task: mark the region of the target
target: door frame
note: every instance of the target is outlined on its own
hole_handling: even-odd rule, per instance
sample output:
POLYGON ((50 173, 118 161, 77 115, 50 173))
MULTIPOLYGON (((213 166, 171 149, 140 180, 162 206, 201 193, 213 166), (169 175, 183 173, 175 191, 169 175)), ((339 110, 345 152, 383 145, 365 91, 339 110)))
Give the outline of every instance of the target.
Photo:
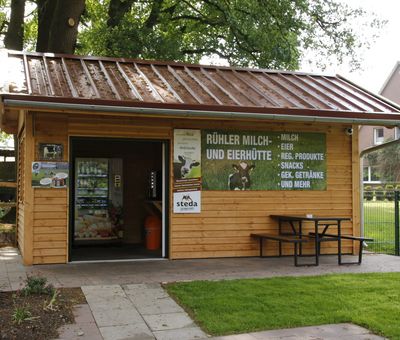
MULTIPOLYGON (((75 193, 75 153, 74 146, 77 141, 82 140, 108 141, 110 140, 122 142, 141 142, 160 143, 162 150, 162 167, 161 171, 162 175, 162 234, 161 255, 160 259, 168 258, 170 245, 169 244, 170 216, 169 208, 170 198, 170 179, 171 155, 170 140, 164 139, 122 138, 83 136, 69 136, 68 140, 69 162, 69 170, 70 178, 68 188, 69 191, 68 196, 68 251, 67 261, 72 263, 72 249, 74 230, 74 215, 75 193)), ((139 261, 134 259, 129 259, 129 261, 139 261)), ((120 260, 109 260, 115 262, 120 260)), ((97 259, 92 262, 99 262, 97 259)), ((119 261, 128 261, 123 259, 122 259, 119 261)))

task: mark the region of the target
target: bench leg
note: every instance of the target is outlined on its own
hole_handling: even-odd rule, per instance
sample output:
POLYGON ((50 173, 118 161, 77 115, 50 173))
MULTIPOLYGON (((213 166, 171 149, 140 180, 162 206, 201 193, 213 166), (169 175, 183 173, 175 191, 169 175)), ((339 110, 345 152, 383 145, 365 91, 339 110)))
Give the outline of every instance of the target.
POLYGON ((320 244, 318 232, 318 223, 319 222, 315 221, 315 266, 318 266, 319 264, 319 251, 320 253, 319 247, 320 249, 320 244))
POLYGON ((340 265, 350 265, 354 264, 361 265, 362 261, 362 256, 363 244, 364 240, 356 240, 360 242, 358 258, 358 261, 352 262, 343 262, 340 257, 339 264, 340 265))
POLYGON ((358 264, 361 265, 362 261, 362 255, 363 245, 363 241, 360 241, 359 250, 359 255, 358 264))
POLYGON ((260 246, 260 257, 263 257, 263 239, 261 236, 259 240, 260 246))

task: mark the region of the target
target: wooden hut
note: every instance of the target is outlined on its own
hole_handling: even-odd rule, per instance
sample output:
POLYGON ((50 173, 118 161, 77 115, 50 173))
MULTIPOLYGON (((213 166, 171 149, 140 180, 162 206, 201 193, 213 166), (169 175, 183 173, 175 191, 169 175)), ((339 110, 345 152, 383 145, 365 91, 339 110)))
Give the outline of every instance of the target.
MULTIPOLYGON (((26 265, 112 259, 163 258, 175 259, 250 256, 258 256, 258 242, 250 237, 251 232, 277 231, 277 223, 269 216, 275 214, 294 214, 337 215, 352 219, 343 226, 344 232, 357 236, 360 232, 360 219, 358 125, 397 126, 400 118, 399 108, 385 99, 370 93, 341 77, 290 72, 184 64, 180 63, 1 51, 0 63, 1 129, 18 136, 18 202, 17 219, 18 245, 26 265)), ((350 254, 357 251, 349 241, 343 251, 350 254)), ((335 253, 337 248, 328 246, 323 248, 323 253, 335 253)), ((266 254, 276 254, 277 249, 268 247, 266 254)))

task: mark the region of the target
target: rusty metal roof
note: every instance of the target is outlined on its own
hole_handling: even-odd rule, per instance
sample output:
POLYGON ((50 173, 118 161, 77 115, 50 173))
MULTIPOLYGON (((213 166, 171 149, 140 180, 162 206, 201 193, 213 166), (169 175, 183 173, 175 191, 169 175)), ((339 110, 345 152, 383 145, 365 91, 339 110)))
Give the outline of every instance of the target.
POLYGON ((3 51, 3 55, 0 59, 0 93, 3 98, 21 96, 26 100, 54 101, 84 103, 100 105, 162 107, 183 107, 188 109, 250 111, 260 113, 269 113, 277 110, 294 111, 298 110, 301 114, 316 115, 322 112, 329 112, 329 116, 344 115, 351 113, 377 114, 400 113, 399 107, 385 99, 371 93, 338 76, 317 75, 293 72, 197 65, 168 62, 105 58, 3 51))

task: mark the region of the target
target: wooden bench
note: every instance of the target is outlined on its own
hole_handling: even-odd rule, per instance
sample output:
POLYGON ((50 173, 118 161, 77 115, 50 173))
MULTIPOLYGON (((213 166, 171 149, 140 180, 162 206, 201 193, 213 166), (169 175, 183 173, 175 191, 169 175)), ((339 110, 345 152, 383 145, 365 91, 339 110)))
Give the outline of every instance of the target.
MULTIPOLYGON (((362 262, 362 256, 363 242, 366 241, 373 241, 373 239, 364 237, 360 237, 349 235, 342 235, 341 234, 340 239, 351 240, 360 242, 359 247, 358 261, 354 262, 343 262, 341 259, 342 254, 341 251, 341 242, 339 243, 338 248, 338 253, 339 265, 348 264, 356 264, 360 265, 362 262)), ((339 241, 339 236, 334 234, 320 233, 318 233, 319 241, 320 242, 330 241, 334 240, 335 241, 339 241)), ((309 233, 310 237, 316 238, 315 237, 315 233, 311 232, 309 233)), ((321 247, 318 247, 318 252, 320 248, 321 247)))
POLYGON ((279 242, 279 256, 282 256, 282 243, 292 243, 294 246, 294 262, 295 266, 304 266, 307 264, 301 264, 303 265, 298 264, 298 255, 299 245, 300 243, 300 248, 303 243, 309 242, 309 239, 307 235, 294 235, 296 234, 281 235, 265 233, 253 233, 249 235, 254 238, 258 238, 260 243, 260 257, 263 257, 263 240, 271 240, 279 242))

